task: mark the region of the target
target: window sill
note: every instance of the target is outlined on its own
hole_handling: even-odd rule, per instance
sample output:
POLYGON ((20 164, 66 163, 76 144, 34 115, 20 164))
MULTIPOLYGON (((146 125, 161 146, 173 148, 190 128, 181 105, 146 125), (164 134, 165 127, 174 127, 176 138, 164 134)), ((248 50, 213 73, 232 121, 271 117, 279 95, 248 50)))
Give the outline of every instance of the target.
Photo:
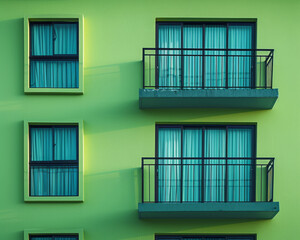
POLYGON ((83 92, 83 89, 79 88, 71 88, 73 89, 67 88, 25 88, 24 91, 25 94, 39 94, 43 95, 50 94, 55 94, 60 95, 58 94, 75 95, 81 95, 85 92, 83 92))
POLYGON ((25 202, 83 202, 83 197, 81 196, 76 196, 72 197, 67 196, 57 197, 45 197, 47 196, 43 197, 39 196, 38 197, 30 196, 25 196, 24 199, 25 202))

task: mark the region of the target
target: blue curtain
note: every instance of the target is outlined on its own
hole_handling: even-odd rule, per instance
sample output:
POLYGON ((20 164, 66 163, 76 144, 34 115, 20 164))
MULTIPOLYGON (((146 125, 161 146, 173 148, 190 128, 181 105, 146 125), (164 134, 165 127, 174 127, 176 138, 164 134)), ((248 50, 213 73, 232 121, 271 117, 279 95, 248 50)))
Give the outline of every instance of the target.
POLYGON ((73 127, 59 128, 37 128, 31 127, 30 132, 31 136, 30 140, 31 150, 31 161, 48 161, 53 162, 53 166, 31 166, 31 196, 74 196, 78 195, 78 166, 61 166, 55 165, 55 162, 63 160, 77 160, 77 128, 73 127))
MULTIPOLYGON (((158 202, 169 202, 180 201, 181 191, 181 160, 167 159, 163 160, 158 158, 158 202)), ((181 157, 181 128, 160 128, 158 134, 158 139, 159 143, 158 150, 158 157, 181 157)))
MULTIPOLYGON (((160 50, 159 53, 160 54, 172 55, 170 56, 158 56, 158 82, 159 88, 164 88, 168 89, 177 88, 181 86, 181 55, 180 57, 181 51, 177 50, 160 50)), ((175 25, 161 25, 158 30, 158 37, 159 35, 158 44, 158 48, 181 48, 181 26, 175 25)))
MULTIPOLYGON (((183 197, 182 201, 189 202, 201 201, 202 197, 201 191, 202 189, 202 159, 187 159, 183 161, 183 182, 182 189, 183 193, 183 197)), ((183 157, 202 158, 202 129, 183 129, 183 157)))
MULTIPOLYGON (((209 50, 211 51, 205 50, 205 88, 215 87, 222 88, 226 86, 226 51, 219 51, 209 50)), ((226 48, 226 27, 221 25, 210 25, 205 28, 205 49, 211 49, 215 48, 221 49, 226 48)))
MULTIPOLYGON (((225 186, 226 168, 225 166, 226 160, 214 159, 206 159, 204 162, 204 201, 225 201, 225 186)), ((211 158, 218 157, 222 158, 226 157, 226 130, 221 128, 219 129, 217 128, 205 129, 205 142, 204 157, 211 158)))
MULTIPOLYGON (((31 25, 31 52, 32 56, 45 56, 68 55, 72 55, 77 54, 77 37, 78 31, 77 24, 68 23, 64 24, 35 24, 31 25)), ((78 60, 30 60, 30 88, 78 88, 79 84, 79 73, 78 60)))
MULTIPOLYGON (((232 88, 239 87, 250 87, 252 82, 251 81, 252 78, 251 73, 252 66, 253 64, 251 58, 251 54, 255 54, 250 51, 229 51, 228 64, 228 86, 232 88), (239 55, 238 57, 235 55, 239 55)), ((252 49, 252 26, 246 26, 239 25, 235 26, 229 26, 228 31, 228 49, 252 49)))
MULTIPOLYGON (((202 51, 193 50, 189 50, 183 52, 185 56, 184 59, 184 70, 183 68, 184 82, 183 87, 186 89, 192 89, 196 87, 202 87, 202 76, 203 72, 202 71, 203 57, 198 55, 202 55, 202 51)), ((188 25, 183 27, 183 48, 203 48, 203 27, 195 25, 188 25)))
MULTIPOLYGON (((243 159, 239 160, 232 160, 228 159, 228 201, 251 201, 251 193, 253 189, 253 178, 251 173, 253 173, 253 168, 252 164, 254 160, 247 160, 243 159)), ((228 158, 232 157, 251 158, 252 156, 253 142, 252 129, 246 128, 229 128, 228 131, 228 158)))

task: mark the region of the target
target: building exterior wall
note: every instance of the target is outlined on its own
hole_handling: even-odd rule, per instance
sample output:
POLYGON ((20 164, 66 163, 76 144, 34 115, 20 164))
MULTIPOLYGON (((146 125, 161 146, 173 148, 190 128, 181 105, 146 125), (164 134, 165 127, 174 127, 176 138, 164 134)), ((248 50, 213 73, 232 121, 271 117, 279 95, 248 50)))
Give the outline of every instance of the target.
POLYGON ((264 0, 240 1, 230 0, 194 1, 160 0, 100 1, 95 0, 77 1, 7 1, 1 0, 0 5, 0 78, 2 84, 0 98, 0 121, 1 125, 0 144, 1 161, 0 174, 0 239, 18 240, 23 238, 23 231, 27 229, 84 229, 85 240, 103 239, 116 240, 154 239, 155 234, 163 233, 236 234, 257 234, 257 240, 296 239, 300 233, 299 224, 299 203, 300 193, 298 189, 300 161, 300 148, 297 140, 300 136, 298 102, 298 93, 300 86, 298 59, 300 55, 300 32, 297 24, 300 20, 300 2, 295 0, 264 0), (274 201, 279 201, 281 209, 278 215, 272 220, 139 220, 137 207, 141 199, 141 157, 153 157, 155 153, 155 123, 257 123, 257 157, 275 157, 275 178, 274 201), (274 87, 279 89, 279 99, 272 110, 216 109, 169 109, 140 110, 138 104, 138 93, 142 83, 142 47, 155 47, 155 23, 157 18, 205 18, 212 19, 253 18, 257 19, 257 48, 275 48, 274 69, 274 87), (83 120, 84 130, 84 203, 24 203, 24 141, 24 121, 59 121, 72 121, 83 120), (84 95, 24 95, 24 16, 47 15, 55 14, 62 15, 82 14, 84 18, 84 95))

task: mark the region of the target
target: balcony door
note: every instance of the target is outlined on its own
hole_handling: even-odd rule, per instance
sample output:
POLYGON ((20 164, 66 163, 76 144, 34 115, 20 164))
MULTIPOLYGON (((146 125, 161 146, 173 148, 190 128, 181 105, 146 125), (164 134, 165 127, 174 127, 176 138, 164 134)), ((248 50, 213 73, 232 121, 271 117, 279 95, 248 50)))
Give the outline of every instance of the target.
POLYGON ((223 202, 227 201, 234 202, 245 202, 254 201, 255 197, 255 183, 254 179, 255 169, 254 126, 157 126, 157 159, 156 201, 161 202, 223 202))
POLYGON ((196 89, 201 88, 206 89, 221 88, 250 88, 253 84, 254 72, 253 74, 254 67, 253 56, 255 52, 250 50, 255 48, 254 33, 254 24, 248 23, 157 23, 157 45, 158 49, 156 87, 162 89, 196 89), (242 49, 248 49, 251 51, 246 51, 242 49))

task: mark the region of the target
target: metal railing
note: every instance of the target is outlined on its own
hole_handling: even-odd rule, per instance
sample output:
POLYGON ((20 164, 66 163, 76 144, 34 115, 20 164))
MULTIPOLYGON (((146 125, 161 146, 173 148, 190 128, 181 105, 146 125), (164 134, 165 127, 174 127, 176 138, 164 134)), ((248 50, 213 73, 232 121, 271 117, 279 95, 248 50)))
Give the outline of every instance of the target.
POLYGON ((154 203, 161 202, 273 202, 274 174, 274 158, 236 158, 232 157, 222 158, 219 157, 211 158, 206 157, 196 158, 191 157, 171 158, 146 157, 142 159, 142 202, 154 203))
POLYGON ((183 89, 272 89, 273 69, 273 63, 274 49, 213 49, 173 48, 143 48, 143 89, 172 89, 176 90, 183 89))

